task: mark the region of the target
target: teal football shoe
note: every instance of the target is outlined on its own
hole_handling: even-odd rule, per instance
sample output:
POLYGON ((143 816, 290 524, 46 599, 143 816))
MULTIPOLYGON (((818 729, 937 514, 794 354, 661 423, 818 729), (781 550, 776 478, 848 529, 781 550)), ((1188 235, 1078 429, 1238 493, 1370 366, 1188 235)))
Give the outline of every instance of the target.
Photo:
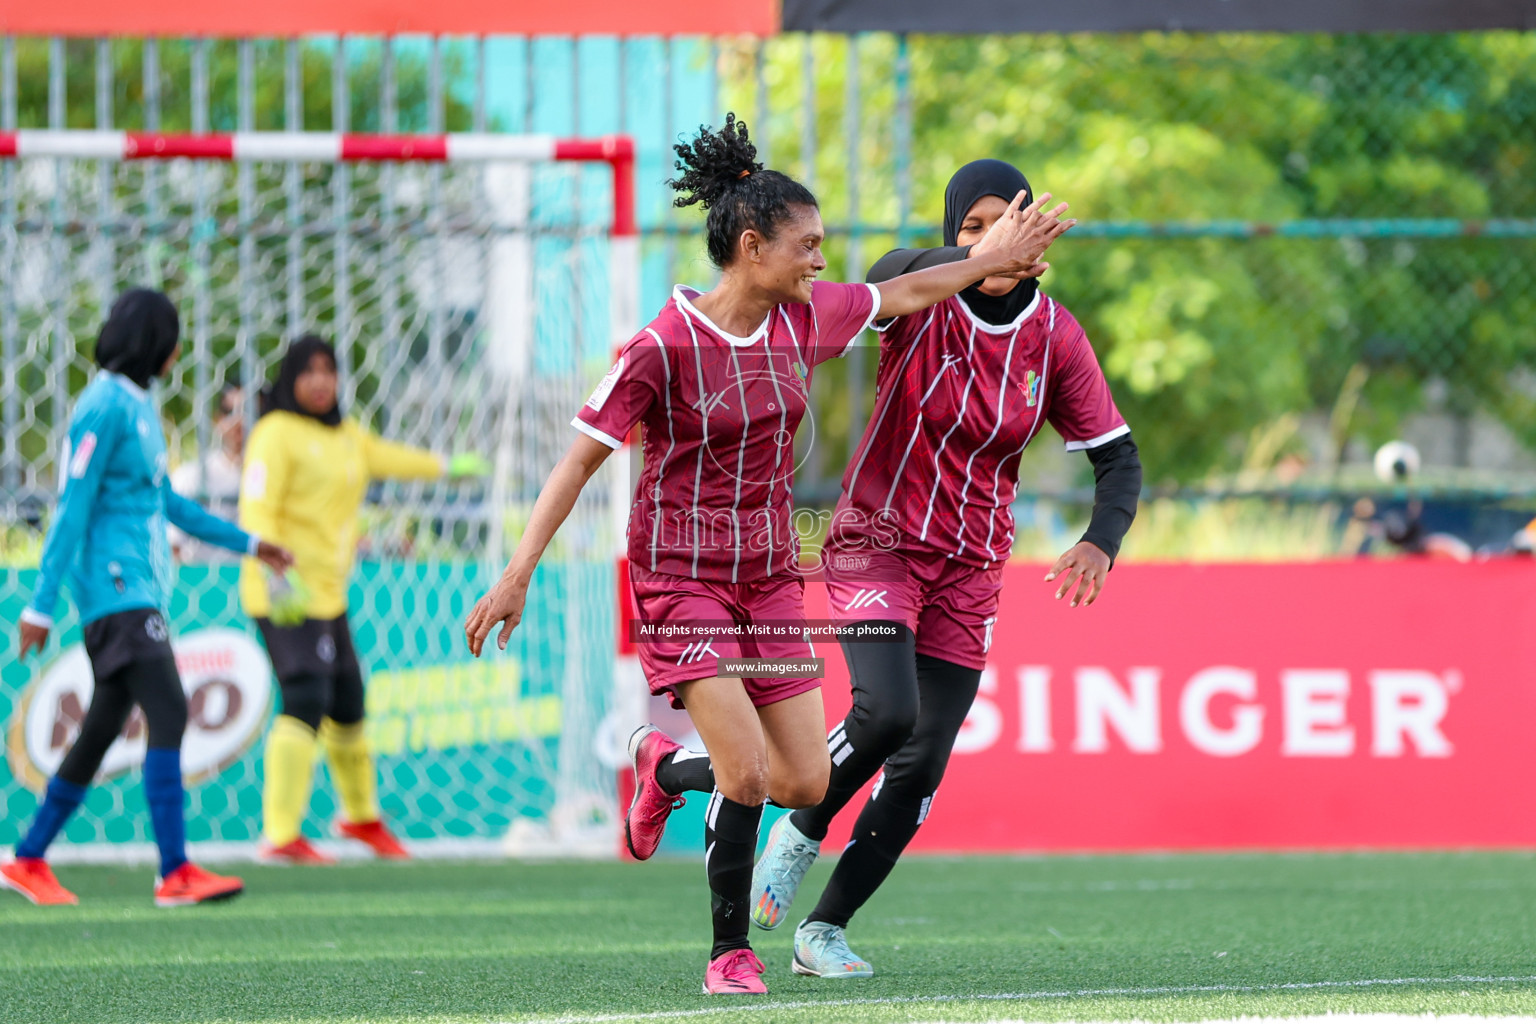
POLYGON ((854 954, 848 946, 844 929, 828 923, 805 921, 795 931, 792 970, 798 974, 827 978, 852 978, 871 977, 874 973, 871 965, 854 954))
POLYGON ((795 897, 806 872, 819 856, 819 843, 808 838, 792 825, 787 814, 778 819, 771 830, 765 851, 754 867, 750 905, 752 921, 762 929, 771 930, 780 925, 795 897))

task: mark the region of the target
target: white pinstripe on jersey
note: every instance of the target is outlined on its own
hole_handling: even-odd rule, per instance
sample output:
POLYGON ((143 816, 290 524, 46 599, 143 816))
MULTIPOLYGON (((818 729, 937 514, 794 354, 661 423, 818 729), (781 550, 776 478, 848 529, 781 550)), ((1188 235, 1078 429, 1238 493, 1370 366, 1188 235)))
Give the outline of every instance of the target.
POLYGON ((653 337, 660 351, 666 386, 662 391, 668 430, 668 446, 660 461, 652 495, 655 512, 651 543, 651 570, 656 572, 662 521, 662 480, 665 476, 666 465, 675 449, 676 443, 671 402, 671 378, 665 345, 661 337, 653 328, 647 327, 645 331, 653 337))
MULTIPOLYGON (((965 361, 967 366, 968 374, 954 422, 942 437, 939 445, 934 454, 934 473, 936 477, 940 472, 940 461, 950 438, 963 422, 972 385, 975 380, 975 371, 972 361, 975 346, 976 328, 973 324, 969 334, 969 338, 965 361)), ((926 540, 935 505, 938 495, 938 488, 933 488, 930 492, 929 500, 919 535, 921 539, 926 540)))
MULTIPOLYGON (((996 502, 998 484, 1001 468, 1025 449, 1039 430, 1041 414, 1046 404, 1043 399, 1037 404, 1035 419, 1023 442, 1018 448, 1004 456, 994 468, 992 488, 994 505, 996 502)), ((1051 349, 1056 319, 1056 305, 1053 300, 1048 300, 1048 320, 1039 386, 1041 395, 1047 394, 1047 382, 1050 370, 1051 349)), ((996 560, 997 556, 992 544, 997 518, 992 516, 985 545, 989 560, 996 560)), ((1017 480, 1015 480, 1015 494, 1017 490, 1017 480)))

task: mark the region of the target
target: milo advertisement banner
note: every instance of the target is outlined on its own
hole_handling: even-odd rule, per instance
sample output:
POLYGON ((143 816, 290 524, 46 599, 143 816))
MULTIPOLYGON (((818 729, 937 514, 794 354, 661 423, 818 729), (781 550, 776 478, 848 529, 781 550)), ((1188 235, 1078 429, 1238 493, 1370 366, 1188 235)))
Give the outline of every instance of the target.
MULTIPOLYGON (((612 566, 554 564, 541 568, 525 618, 507 651, 471 659, 464 642, 462 620, 489 582, 476 564, 361 563, 350 591, 350 617, 358 654, 367 676, 367 732, 378 766, 382 812, 404 839, 499 842, 511 832, 546 827, 557 811, 557 797, 573 803, 590 824, 611 825, 612 772, 591 755, 612 688, 612 566)), ((238 607, 236 565, 181 566, 170 614, 173 650, 189 703, 182 762, 188 793, 188 836, 191 841, 251 842, 261 835, 262 743, 282 699, 258 633, 238 607)), ((33 589, 34 570, 0 569, 0 615, 8 625, 0 641, 0 717, 6 748, 0 764, 0 847, 14 845, 31 820, 41 792, 77 735, 95 684, 72 609, 59 623, 45 652, 18 663, 14 625, 33 589)), ((140 782, 147 736, 137 709, 108 753, 88 798, 61 838, 64 843, 127 844, 151 839, 140 782)), ((325 837, 338 809, 322 760, 305 833, 325 837)))
MULTIPOLYGON (((265 729, 271 702, 271 670, 263 650, 245 632, 227 627, 211 627, 193 631, 172 640, 177 665, 188 700, 188 724, 182 747, 183 773, 188 784, 214 778, 241 758, 265 729)), ((12 776, 33 792, 41 790, 60 764, 78 732, 91 699, 94 683, 90 662, 81 643, 67 646, 24 690, 12 713, 7 738, 7 760, 12 776)), ((98 778, 112 780, 143 765, 148 731, 137 707, 119 738, 107 751, 98 778)))

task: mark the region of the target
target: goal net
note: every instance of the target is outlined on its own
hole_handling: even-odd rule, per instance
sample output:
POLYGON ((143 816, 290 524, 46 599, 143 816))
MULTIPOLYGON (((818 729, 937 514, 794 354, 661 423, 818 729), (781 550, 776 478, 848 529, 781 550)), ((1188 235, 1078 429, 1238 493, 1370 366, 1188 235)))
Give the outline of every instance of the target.
MULTIPOLYGON (((349 611, 368 682, 368 720, 386 819, 423 850, 609 852, 614 848, 615 560, 629 503, 622 458, 593 480, 544 559, 509 651, 473 661, 463 643, 463 618, 504 565, 546 476, 573 436, 569 421, 634 325, 637 282, 630 141, 484 135, 418 137, 275 133, 191 136, 52 131, 0 134, 0 484, 6 515, 0 564, 0 610, 12 624, 31 594, 37 558, 56 495, 57 461, 73 401, 92 375, 94 338, 113 296, 132 285, 165 289, 181 310, 183 357, 157 390, 177 488, 232 518, 241 436, 255 418, 255 396, 289 340, 313 331, 337 346, 343 411, 385 438, 446 453, 477 452, 493 467, 488 476, 453 483, 375 483, 364 506, 349 611)), ((237 563, 193 544, 180 545, 171 618, 192 717, 185 746, 190 840, 245 845, 260 835, 261 745, 277 691, 253 628, 238 609, 237 563)), ((14 843, 78 728, 92 685, 72 608, 43 656, 20 665, 9 628, 0 665, 0 708, 8 747, 0 773, 0 846, 14 843)), ((145 731, 135 718, 109 754, 100 779, 66 833, 61 855, 130 857, 150 839, 138 783, 145 731)), ((322 767, 305 832, 322 837, 338 805, 322 767)))

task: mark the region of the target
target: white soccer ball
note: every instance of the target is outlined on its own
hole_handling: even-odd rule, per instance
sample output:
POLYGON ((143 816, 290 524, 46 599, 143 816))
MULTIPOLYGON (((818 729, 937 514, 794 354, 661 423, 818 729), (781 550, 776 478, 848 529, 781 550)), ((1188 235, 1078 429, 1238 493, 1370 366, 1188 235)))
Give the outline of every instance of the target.
POLYGON ((1417 473, 1420 467, 1420 456, 1416 447, 1406 441, 1395 440, 1382 445, 1375 454, 1373 462, 1375 474, 1382 482, 1392 484, 1401 483, 1417 473))

